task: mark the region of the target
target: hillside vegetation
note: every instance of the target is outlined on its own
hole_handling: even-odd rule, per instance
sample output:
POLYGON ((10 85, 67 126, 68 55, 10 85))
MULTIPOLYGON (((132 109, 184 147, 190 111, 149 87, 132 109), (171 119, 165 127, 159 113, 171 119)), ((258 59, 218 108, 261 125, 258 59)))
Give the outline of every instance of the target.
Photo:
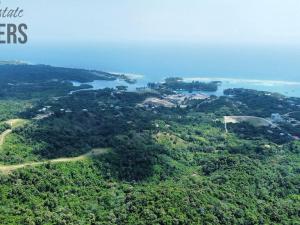
POLYGON ((164 98, 159 90, 152 93, 127 92, 123 90, 104 89, 95 91, 83 91, 55 98, 45 98, 41 101, 33 101, 31 107, 14 107, 15 102, 10 100, 11 110, 6 111, 5 107, 0 104, 0 111, 6 112, 0 125, 1 131, 12 130, 6 137, 0 152, 0 223, 5 225, 18 224, 58 224, 135 224, 242 224, 246 225, 263 224, 299 224, 300 206, 300 141, 295 137, 299 134, 297 125, 287 122, 276 122, 276 126, 255 126, 247 121, 227 124, 227 133, 224 126, 224 116, 247 116, 258 117, 270 120, 271 113, 279 113, 283 115, 296 110, 300 100, 258 91, 240 89, 228 90, 231 96, 213 97, 196 100, 185 99, 184 108, 179 104, 171 108, 160 105, 152 106, 141 104, 148 98, 164 98), (4 121, 16 118, 25 119, 26 122, 13 127, 4 121), (92 149, 102 149, 99 154, 92 149))

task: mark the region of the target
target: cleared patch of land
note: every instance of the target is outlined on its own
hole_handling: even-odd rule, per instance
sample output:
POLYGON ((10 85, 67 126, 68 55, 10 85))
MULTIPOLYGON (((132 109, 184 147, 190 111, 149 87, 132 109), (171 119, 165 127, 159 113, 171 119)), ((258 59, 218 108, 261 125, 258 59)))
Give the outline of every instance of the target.
POLYGON ((13 128, 15 128, 23 125, 28 122, 27 120, 23 119, 12 119, 5 122, 8 124, 13 128))
POLYGON ((264 118, 251 116, 224 116, 224 122, 225 124, 232 123, 237 123, 246 122, 256 127, 267 126, 274 126, 274 124, 270 121, 264 118))
POLYGON ((61 158, 50 160, 38 162, 32 162, 15 165, 0 165, 0 172, 4 174, 8 174, 16 170, 28 167, 43 165, 48 163, 52 163, 54 164, 59 163, 72 162, 81 161, 90 158, 107 153, 112 149, 106 148, 96 148, 98 149, 93 149, 93 150, 83 155, 76 157, 65 158, 61 158))
POLYGON ((164 99, 162 99, 151 97, 152 98, 148 98, 141 104, 139 105, 142 106, 149 106, 160 107, 164 107, 171 108, 176 107, 176 105, 164 99))
POLYGON ((12 119, 5 122, 7 123, 7 124, 11 126, 12 129, 9 129, 5 131, 1 134, 0 135, 0 147, 3 146, 5 139, 7 136, 8 135, 13 131, 11 130, 17 127, 21 126, 28 122, 27 120, 21 119, 12 119))
POLYGON ((176 148, 182 148, 182 149, 187 147, 188 145, 188 143, 179 137, 176 136, 172 134, 163 132, 160 132, 155 135, 153 135, 153 137, 159 144, 164 145, 171 146, 169 147, 176 148))

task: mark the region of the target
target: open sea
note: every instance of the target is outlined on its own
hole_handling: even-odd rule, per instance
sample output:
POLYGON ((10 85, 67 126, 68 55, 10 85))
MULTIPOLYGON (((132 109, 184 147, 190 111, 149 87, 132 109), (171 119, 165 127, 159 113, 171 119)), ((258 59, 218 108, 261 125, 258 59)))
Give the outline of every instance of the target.
MULTIPOLYGON (((102 70, 102 71, 122 73, 130 74, 138 79, 137 86, 143 86, 150 82, 156 82, 163 81, 165 77, 176 76, 182 77, 188 80, 199 80, 206 81, 215 80, 222 81, 222 85, 216 94, 220 96, 225 88, 246 88, 276 92, 289 96, 300 97, 300 47, 290 46, 247 46, 229 45, 225 46, 186 44, 146 43, 101 43, 99 44, 91 43, 89 44, 29 44, 22 46, 18 45, 14 46, 1 46, 0 60, 19 60, 35 64, 46 64, 56 66, 102 70)), ((113 82, 93 82, 94 88, 100 88, 105 86, 112 87, 117 83, 122 85, 122 81, 113 82)))

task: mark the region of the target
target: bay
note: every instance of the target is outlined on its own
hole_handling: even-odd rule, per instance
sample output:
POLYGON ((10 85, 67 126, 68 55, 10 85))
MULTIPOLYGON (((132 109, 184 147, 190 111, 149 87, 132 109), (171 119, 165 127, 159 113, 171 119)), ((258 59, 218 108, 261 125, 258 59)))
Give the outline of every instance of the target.
MULTIPOLYGON (((3 46, 0 56, 0 60, 20 60, 29 62, 35 64, 47 64, 55 66, 59 66, 77 68, 94 69, 111 72, 138 74, 138 85, 144 86, 148 82, 159 82, 170 76, 177 76, 192 79, 221 80, 222 84, 217 95, 224 89, 229 87, 246 88, 275 92, 290 96, 300 97, 300 49, 296 46, 251 46, 229 45, 204 45, 188 43, 129 43, 90 43, 74 44, 70 43, 62 44, 63 43, 34 44, 30 43, 23 46, 3 46)), ((94 88, 104 87, 105 83, 96 81, 94 88)), ((106 83, 108 87, 116 84, 106 83)))

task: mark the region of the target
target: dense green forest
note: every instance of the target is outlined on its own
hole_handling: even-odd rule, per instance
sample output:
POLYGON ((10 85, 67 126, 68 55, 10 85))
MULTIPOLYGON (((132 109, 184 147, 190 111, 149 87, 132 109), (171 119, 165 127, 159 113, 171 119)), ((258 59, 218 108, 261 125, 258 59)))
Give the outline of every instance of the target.
MULTIPOLYGON (((58 224, 180 224, 300 224, 300 146, 298 126, 289 122, 290 118, 295 118, 297 114, 293 113, 289 117, 289 113, 297 110, 300 100, 296 98, 288 98, 277 94, 241 89, 227 90, 224 96, 185 100, 185 107, 181 107, 180 102, 176 107, 148 106, 139 104, 150 98, 165 100, 161 89, 156 87, 156 92, 127 92, 126 88, 83 91, 63 95, 54 99, 51 94, 37 98, 24 100, 22 96, 0 102, 1 133, 11 129, 11 133, 6 135, 0 149, 0 224, 58 224), (255 116, 271 120, 271 113, 280 113, 284 119, 272 126, 258 126, 245 122, 224 124, 224 116, 255 116), (55 163, 50 160, 80 157, 100 148, 111 149, 102 154, 74 161, 55 163), (11 126, 6 121, 15 118, 20 118, 27 122, 11 126), (29 166, 33 162, 46 162, 36 166, 29 166), (20 165, 30 163, 17 169, 13 165, 20 165)), ((29 90, 24 90, 24 95, 29 96, 29 90)))

